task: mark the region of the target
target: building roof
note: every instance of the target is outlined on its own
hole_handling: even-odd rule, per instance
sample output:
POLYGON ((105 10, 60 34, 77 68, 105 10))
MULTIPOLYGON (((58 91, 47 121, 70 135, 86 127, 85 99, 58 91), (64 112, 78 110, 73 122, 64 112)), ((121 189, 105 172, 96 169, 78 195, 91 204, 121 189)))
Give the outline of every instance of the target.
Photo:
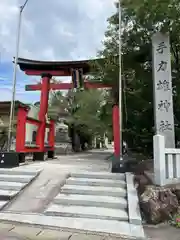
POLYGON ((95 67, 95 62, 98 61, 103 61, 103 59, 84 60, 76 61, 41 61, 26 59, 22 58, 18 58, 18 64, 21 70, 24 71, 32 70, 43 71, 50 71, 61 70, 68 71, 70 72, 72 68, 82 68, 84 74, 88 74, 91 70, 92 67, 93 69, 93 63, 95 67))
MULTIPOLYGON (((11 103, 11 101, 0 101, 0 115, 6 115, 10 113, 11 103)), ((17 107, 21 107, 20 106, 29 108, 28 104, 25 104, 19 101, 15 101, 15 111, 19 108, 17 107)))

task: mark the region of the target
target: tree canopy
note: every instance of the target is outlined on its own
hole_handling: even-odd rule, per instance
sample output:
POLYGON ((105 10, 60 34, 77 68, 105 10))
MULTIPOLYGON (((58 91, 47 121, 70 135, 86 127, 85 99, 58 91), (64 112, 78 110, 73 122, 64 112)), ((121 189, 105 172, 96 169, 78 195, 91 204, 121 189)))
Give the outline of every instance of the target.
MULTIPOLYGON (((123 136, 127 141, 131 147, 150 153, 152 150, 152 142, 154 131, 153 98, 152 58, 151 53, 152 50, 151 41, 152 34, 158 31, 166 32, 170 32, 172 62, 172 71, 174 94, 174 107, 176 131, 176 139, 180 138, 180 130, 178 126, 180 119, 180 93, 179 95, 180 87, 179 75, 180 45, 179 37, 180 28, 180 24, 179 20, 180 16, 180 3, 176 0, 169 0, 165 1, 159 0, 121 0, 122 20, 122 70, 123 92, 123 136)), ((100 79, 104 82, 111 82, 114 86, 112 94, 115 103, 118 103, 118 75, 119 71, 118 56, 118 46, 119 42, 118 35, 119 25, 118 4, 116 4, 117 12, 108 19, 108 28, 105 34, 105 40, 103 43, 103 48, 97 55, 106 59, 104 64, 97 63, 99 71, 97 73, 96 78, 100 79)))
MULTIPOLYGON (((103 107, 106 102, 107 93, 105 91, 95 89, 83 91, 77 90, 69 90, 68 93, 63 96, 62 92, 58 91, 54 92, 51 98, 49 108, 49 114, 52 116, 56 115, 61 118, 65 109, 67 114, 65 118, 66 123, 70 126, 73 125, 80 132, 87 135, 96 136, 102 137, 104 133, 108 131, 108 128, 106 123, 107 117, 104 119, 103 107)), ((109 129, 111 129, 111 126, 109 126, 109 129)))

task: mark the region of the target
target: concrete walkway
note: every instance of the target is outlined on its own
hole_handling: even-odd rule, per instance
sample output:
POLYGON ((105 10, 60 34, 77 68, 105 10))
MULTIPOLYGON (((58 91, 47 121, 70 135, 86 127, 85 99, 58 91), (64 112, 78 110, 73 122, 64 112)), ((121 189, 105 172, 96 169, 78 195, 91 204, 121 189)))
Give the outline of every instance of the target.
POLYGON ((39 227, 32 226, 23 224, 16 224, 4 222, 0 222, 0 239, 3 240, 93 240, 123 240, 128 239, 130 238, 120 237, 114 237, 110 235, 106 234, 95 234, 76 232, 76 233, 68 231, 56 230, 50 229, 46 229, 39 227))
POLYGON ((85 154, 81 154, 73 156, 60 156, 56 159, 51 161, 35 163, 31 165, 27 165, 19 167, 19 170, 23 170, 34 171, 43 170, 36 180, 32 183, 30 187, 25 190, 18 198, 17 200, 12 202, 12 204, 8 206, 5 210, 13 212, 34 213, 42 213, 46 207, 59 192, 61 188, 64 184, 69 173, 73 171, 105 171, 109 172, 111 169, 111 165, 109 161, 106 161, 103 159, 109 155, 109 153, 98 153, 93 154, 89 153, 85 154))
MULTIPOLYGON (((128 236, 116 236, 105 233, 101 233, 101 234, 78 231, 72 231, 69 229, 55 228, 44 226, 37 226, 24 224, 27 215, 31 215, 34 219, 38 216, 44 216, 44 212, 50 207, 51 207, 53 202, 60 202, 64 201, 63 196, 59 197, 59 192, 66 181, 69 172, 87 171, 110 172, 111 168, 110 162, 104 160, 111 152, 107 151, 99 151, 97 150, 91 153, 79 154, 75 156, 66 156, 58 157, 58 159, 52 161, 37 163, 30 165, 19 167, 18 170, 31 171, 43 170, 36 180, 18 196, 18 198, 13 200, 10 205, 5 208, 0 214, 4 214, 11 217, 15 216, 15 220, 17 220, 16 216, 18 216, 22 219, 21 223, 10 221, 3 222, 5 221, 0 220, 0 240, 39 240, 83 240, 117 240, 130 239, 128 236)), ((176 229, 167 225, 160 226, 143 227, 148 240, 179 240, 179 229, 176 229)), ((126 201, 121 201, 121 203, 112 201, 112 197, 107 196, 109 199, 108 204, 106 201, 107 207, 121 207, 126 204, 126 201)), ((83 179, 77 179, 74 177, 70 177, 67 181, 68 184, 79 184, 82 186, 87 186, 83 179)), ((75 201, 79 200, 79 195, 73 196, 67 196, 71 201, 75 201)), ((86 201, 90 201, 92 205, 94 198, 93 198, 86 195, 86 201)), ((114 184, 111 180, 105 183, 110 187, 114 184)), ((98 196, 100 202, 105 200, 103 196, 98 196)), ((92 179, 91 184, 97 185, 97 182, 92 179)), ((115 181, 115 185, 119 184, 122 185, 122 182, 115 181)), ((101 180, 101 184, 103 184, 105 180, 101 180)), ((139 238, 135 239, 139 240, 139 238)))
MULTIPOLYGON (((126 183, 119 174, 111 174, 111 163, 106 158, 112 153, 107 151, 94 151, 73 156, 60 156, 55 160, 19 167, 20 170, 25 169, 30 171, 43 169, 41 173, 35 181, 16 199, 0 213, 0 219, 10 221, 14 224, 15 222, 25 223, 33 224, 42 226, 39 231, 34 237, 40 237, 45 228, 57 227, 63 234, 66 232, 70 233, 67 238, 62 237, 59 239, 88 239, 86 235, 91 236, 92 232, 98 239, 113 239, 109 236, 121 239, 126 235, 128 240, 133 236, 143 236, 141 227, 129 222, 129 211, 125 210, 128 207, 124 197, 128 197, 126 190, 126 183), (82 235, 81 237, 76 235, 79 230, 82 235), (84 172, 84 176, 76 176, 84 172), (66 201, 68 201, 68 207, 66 207, 66 201), (92 175, 96 171, 96 176, 92 175), (78 202, 83 203, 78 206, 78 202), (100 204, 98 205, 98 200, 100 204)), ((18 233, 20 226, 16 226, 8 232, 8 234, 14 231, 18 233)), ((129 192, 133 193, 133 185, 131 182, 128 186, 130 187, 129 192)), ((136 207, 132 212, 135 217, 136 221, 136 207)), ((130 205, 134 206, 135 199, 134 197, 130 205)), ((28 230, 22 230, 27 234, 28 230)))
MULTIPOLYGON (((43 228, 39 227, 16 223, 0 222, 0 240, 93 240, 129 240, 129 238, 125 236, 117 237, 111 235, 99 234, 94 234, 78 232, 74 233, 74 232, 43 228)), ((179 229, 176 229, 168 225, 161 225, 163 226, 159 226, 145 227, 145 231, 147 235, 148 236, 146 240, 179 240, 179 229)), ((139 239, 134 239, 137 240, 139 239)))

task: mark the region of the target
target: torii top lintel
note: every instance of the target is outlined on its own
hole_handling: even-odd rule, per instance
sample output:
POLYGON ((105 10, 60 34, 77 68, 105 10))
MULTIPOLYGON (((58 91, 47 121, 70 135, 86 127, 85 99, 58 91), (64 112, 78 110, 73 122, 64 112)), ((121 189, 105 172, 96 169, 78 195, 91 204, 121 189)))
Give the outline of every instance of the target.
MULTIPOLYGON (((20 58, 18 58, 18 64, 21 70, 25 72, 26 75, 40 76, 44 75, 46 73, 51 75, 52 76, 72 76, 72 69, 82 69, 83 71, 83 75, 85 75, 96 70, 96 61, 98 61, 98 63, 103 63, 104 59, 85 60, 77 61, 65 61, 61 62, 53 61, 39 61, 20 58)), ((49 87, 49 89, 56 90, 65 90, 74 88, 72 83, 51 83, 49 87)), ((109 85, 100 83, 101 82, 95 83, 91 83, 85 80, 84 83, 85 88, 110 88, 113 86, 109 85)), ((42 85, 41 84, 37 84, 35 85, 26 85, 26 91, 38 91, 42 89, 42 85)))
POLYGON ((86 60, 74 61, 41 61, 18 58, 18 64, 21 70, 25 72, 27 75, 31 75, 38 76, 43 74, 41 73, 49 73, 53 76, 71 76, 71 70, 74 69, 81 69, 83 70, 83 74, 85 75, 91 72, 91 66, 94 65, 95 67, 95 61, 102 61, 103 59, 86 60))

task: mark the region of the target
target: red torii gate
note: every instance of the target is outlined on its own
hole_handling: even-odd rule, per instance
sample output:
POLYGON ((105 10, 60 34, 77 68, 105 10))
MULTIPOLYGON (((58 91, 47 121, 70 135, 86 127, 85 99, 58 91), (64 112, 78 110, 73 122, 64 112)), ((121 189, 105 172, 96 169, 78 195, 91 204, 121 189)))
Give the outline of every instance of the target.
MULTIPOLYGON (((52 76, 72 76, 72 70, 77 69, 82 69, 84 76, 90 72, 90 67, 95 60, 75 61, 56 62, 54 61, 49 62, 47 61, 38 61, 20 58, 18 60, 18 64, 21 70, 25 72, 25 74, 33 76, 41 76, 42 80, 40 84, 30 85, 26 85, 26 91, 41 91, 40 103, 39 120, 41 123, 40 125, 36 124, 34 120, 28 118, 26 122, 38 125, 38 130, 36 140, 40 147, 35 152, 43 153, 45 150, 44 143, 45 131, 47 126, 46 121, 46 116, 48 108, 49 90, 66 90, 74 88, 73 83, 50 83, 52 76)), ((114 146, 114 150, 115 156, 119 156, 120 152, 120 146, 119 123, 119 115, 118 106, 113 106, 113 124, 114 146)), ((107 84, 97 83, 92 83, 84 80, 84 88, 86 89, 109 88, 113 87, 107 84)), ((52 132, 54 135, 54 131, 51 131, 50 138, 49 142, 53 143, 52 132)), ((17 137, 19 141, 20 129, 17 128, 17 137)), ((51 146, 51 151, 54 148, 51 146)), ((33 148, 32 152, 35 150, 33 148)), ((50 123, 53 125, 53 122, 50 123)), ((40 155, 37 156, 40 157, 40 155)))

